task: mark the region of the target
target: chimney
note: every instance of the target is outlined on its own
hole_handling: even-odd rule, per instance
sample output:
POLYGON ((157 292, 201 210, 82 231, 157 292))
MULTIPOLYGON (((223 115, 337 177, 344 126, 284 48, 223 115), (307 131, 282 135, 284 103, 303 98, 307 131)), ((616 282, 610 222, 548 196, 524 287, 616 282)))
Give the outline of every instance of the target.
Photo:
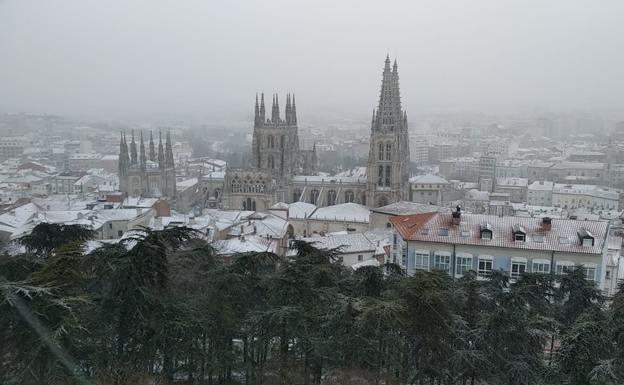
POLYGON ((543 217, 541 223, 541 227, 543 231, 550 231, 552 227, 552 219, 549 217, 543 217))
POLYGON ((456 206, 456 210, 452 212, 452 225, 458 226, 461 222, 461 210, 460 206, 456 206))

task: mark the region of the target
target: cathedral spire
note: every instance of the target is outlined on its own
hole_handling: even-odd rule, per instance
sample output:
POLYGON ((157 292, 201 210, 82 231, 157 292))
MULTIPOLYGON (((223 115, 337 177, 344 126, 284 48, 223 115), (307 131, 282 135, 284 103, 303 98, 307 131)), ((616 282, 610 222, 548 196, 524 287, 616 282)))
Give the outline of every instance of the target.
POLYGON ((296 126, 297 124, 296 104, 295 101, 295 95, 293 92, 292 96, 291 105, 291 124, 296 126))
POLYGON ((159 129, 159 135, 158 154, 158 164, 160 169, 164 169, 165 167, 165 158, 162 140, 162 133, 159 129))
POLYGON ((155 144, 154 146, 154 144, 152 131, 150 130, 149 149, 149 160, 153 162, 157 161, 156 160, 155 144))
POLYGON ((266 122, 265 109, 264 97, 264 93, 261 93, 261 98, 259 116, 259 121, 264 124, 266 122))
POLYGON ((125 174, 129 162, 128 149, 124 134, 123 132, 120 132, 120 149, 118 166, 119 168, 119 174, 120 176, 124 174, 125 174))
POLYGON ((137 164, 138 160, 137 159, 137 149, 135 140, 134 135, 134 130, 131 131, 131 136, 130 155, 130 164, 132 165, 137 164))
POLYGON ((174 166, 174 160, 172 148, 172 144, 170 135, 170 131, 167 131, 165 149, 165 164, 167 168, 173 168, 174 166))
POLYGON ((373 124, 373 129, 392 131, 401 129, 403 121, 403 116, 401 108, 400 93, 398 77, 398 67, 396 59, 391 71, 389 55, 386 58, 382 78, 382 82, 378 107, 376 113, 376 120, 373 124))
POLYGON ((255 109, 254 114, 255 112, 254 119, 254 124, 257 126, 259 123, 260 115, 260 111, 258 99, 258 95, 256 92, 255 103, 255 109))
POLYGON ((285 120, 287 125, 290 125, 291 123, 291 103, 290 94, 287 93, 287 96, 285 110, 285 120))
POLYGON ((143 136, 143 132, 141 129, 140 134, 140 142, 139 153, 140 165, 141 169, 145 169, 146 167, 146 154, 143 136))
POLYGON ((274 124, 279 124, 280 120, 279 111, 279 107, 278 94, 274 94, 272 112, 271 122, 274 124))

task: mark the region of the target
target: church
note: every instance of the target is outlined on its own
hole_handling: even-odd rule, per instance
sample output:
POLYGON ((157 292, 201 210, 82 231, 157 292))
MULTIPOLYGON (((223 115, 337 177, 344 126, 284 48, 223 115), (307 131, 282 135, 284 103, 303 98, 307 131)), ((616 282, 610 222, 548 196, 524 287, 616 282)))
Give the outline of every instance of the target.
MULTIPOLYGON (((370 147, 365 177, 350 177, 322 176, 318 174, 318 158, 315 145, 312 149, 302 149, 299 141, 295 94, 286 95, 284 114, 280 113, 279 98, 277 94, 272 95, 270 118, 267 113, 264 94, 256 95, 251 156, 249 164, 242 168, 227 167, 225 172, 213 172, 199 177, 196 195, 187 200, 194 203, 187 206, 264 211, 277 203, 307 202, 320 207, 352 202, 371 207, 378 207, 409 199, 410 156, 407 116, 401 106, 398 67, 396 61, 391 65, 390 58, 386 56, 378 105, 373 111, 370 136, 370 147)), ((133 132, 129 150, 125 134, 121 137, 119 164, 120 190, 131 196, 157 197, 161 196, 176 197, 175 170, 170 136, 167 132, 164 150, 161 136, 157 152, 150 132, 149 154, 145 148, 141 132, 138 152, 133 132)))
POLYGON ((120 185, 120 190, 128 196, 157 197, 166 196, 172 198, 176 196, 176 180, 173 151, 170 135, 167 131, 165 144, 163 148, 162 134, 159 134, 158 150, 156 150, 152 134, 150 131, 149 148, 147 153, 143 137, 143 132, 140 132, 138 152, 133 130, 129 147, 124 133, 121 134, 118 170, 120 185))
POLYGON ((227 168, 226 173, 213 173, 203 176, 200 181, 204 205, 208 207, 264 211, 278 202, 291 203, 301 201, 311 203, 319 207, 351 202, 374 207, 378 207, 409 199, 410 156, 407 116, 401 106, 398 66, 395 60, 392 66, 388 56, 384 66, 378 107, 373 112, 371 123, 370 145, 366 177, 335 177, 318 175, 318 159, 315 148, 309 150, 301 149, 298 136, 295 95, 287 95, 284 116, 280 115, 279 95, 273 95, 270 118, 266 117, 264 93, 256 97, 251 164, 244 168, 227 168))

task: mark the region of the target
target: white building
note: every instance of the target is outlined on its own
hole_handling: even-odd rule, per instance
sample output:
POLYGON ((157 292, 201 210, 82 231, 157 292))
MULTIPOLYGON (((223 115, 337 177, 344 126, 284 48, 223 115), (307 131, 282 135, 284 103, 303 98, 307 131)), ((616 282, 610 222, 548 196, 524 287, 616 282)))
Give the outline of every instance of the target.
POLYGON ((531 206, 552 206, 552 195, 554 183, 549 181, 540 180, 532 183, 528 186, 527 195, 527 204, 531 206))

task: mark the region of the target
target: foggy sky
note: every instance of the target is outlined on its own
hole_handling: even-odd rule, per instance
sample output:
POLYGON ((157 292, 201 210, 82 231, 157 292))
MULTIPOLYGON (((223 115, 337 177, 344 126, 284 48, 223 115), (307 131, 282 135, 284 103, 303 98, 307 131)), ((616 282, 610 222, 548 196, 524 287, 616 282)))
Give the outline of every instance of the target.
POLYGON ((0 112, 43 112, 93 118, 149 119, 170 118, 209 120, 248 119, 252 113, 255 92, 279 92, 283 104, 286 92, 296 92, 301 124, 305 116, 337 116, 352 120, 369 117, 377 102, 383 64, 386 54, 398 58, 403 104, 409 113, 468 111, 491 112, 527 109, 605 111, 621 115, 624 110, 624 0, 577 1, 573 0, 377 1, 353 0, 276 1, 198 0, 0 0, 0 112))

